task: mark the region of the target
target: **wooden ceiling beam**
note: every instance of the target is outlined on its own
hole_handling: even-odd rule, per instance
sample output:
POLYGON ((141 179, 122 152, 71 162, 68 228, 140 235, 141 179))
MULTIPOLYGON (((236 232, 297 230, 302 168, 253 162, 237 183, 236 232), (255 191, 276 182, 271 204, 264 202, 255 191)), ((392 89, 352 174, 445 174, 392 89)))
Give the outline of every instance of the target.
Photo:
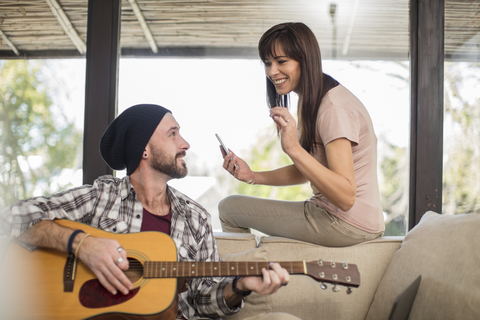
POLYGON ((0 35, 5 42, 12 50, 18 57, 20 54, 19 50, 16 47, 13 43, 1 29, 0 30, 0 35))
POLYGON ((158 48, 150 29, 147 24, 143 15, 136 1, 137 0, 128 0, 131 5, 136 17, 140 24, 143 30, 147 40, 153 52, 156 53, 158 52, 158 48))
POLYGON ((62 8, 56 0, 45 0, 50 7, 52 12, 56 18, 79 52, 82 56, 86 51, 86 45, 84 41, 80 37, 62 8))
POLYGON ((342 51, 342 55, 345 56, 348 52, 350 44, 356 17, 359 3, 360 0, 355 0, 352 11, 351 16, 348 22, 347 31, 344 40, 342 51))

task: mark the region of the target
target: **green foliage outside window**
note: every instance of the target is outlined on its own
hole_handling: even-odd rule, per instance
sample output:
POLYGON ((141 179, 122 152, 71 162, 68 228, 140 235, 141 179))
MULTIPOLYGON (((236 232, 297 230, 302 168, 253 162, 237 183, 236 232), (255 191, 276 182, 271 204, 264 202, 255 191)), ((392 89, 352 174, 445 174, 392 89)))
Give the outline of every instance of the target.
POLYGON ((480 63, 445 63, 445 121, 450 124, 449 130, 445 132, 443 191, 443 214, 480 213, 480 82, 480 63))
MULTIPOLYGON (((273 128, 259 137, 258 142, 254 147, 250 156, 252 160, 247 160, 250 166, 253 171, 270 170, 286 166, 293 164, 291 160, 281 149, 279 140, 274 137, 274 130, 273 128)), ((303 201, 313 196, 313 194, 309 184, 305 184, 296 186, 282 187, 278 187, 254 185, 250 185, 243 183, 237 183, 235 192, 239 194, 248 195, 263 198, 294 201, 303 201)))
POLYGON ((47 195, 64 187, 70 186, 68 182, 61 185, 52 186, 52 181, 62 173, 62 169, 73 167, 75 159, 82 148, 82 139, 80 131, 74 127, 73 122, 66 117, 64 111, 54 106, 46 82, 42 77, 42 70, 45 66, 45 62, 34 60, 9 60, 0 62, 0 134, 2 141, 0 148, 0 209, 21 199, 29 198, 37 194, 47 195))

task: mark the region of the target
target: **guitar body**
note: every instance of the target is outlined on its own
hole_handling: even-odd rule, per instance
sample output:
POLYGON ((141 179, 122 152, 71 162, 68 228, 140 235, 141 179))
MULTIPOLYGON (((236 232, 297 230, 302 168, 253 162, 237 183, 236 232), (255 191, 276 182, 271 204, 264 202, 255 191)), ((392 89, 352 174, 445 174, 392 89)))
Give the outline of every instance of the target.
MULTIPOLYGON (((63 276, 67 255, 50 250, 39 249, 31 252, 15 241, 11 241, 0 264, 0 319, 42 319, 55 320, 97 318, 124 319, 131 315, 162 319, 174 319, 176 312, 176 300, 177 278, 145 279, 139 269, 126 273, 133 283, 135 288, 127 297, 120 293, 113 296, 101 286, 92 272, 78 258, 73 290, 72 292, 64 292, 63 276), (162 318, 162 313, 168 310, 169 314, 162 318)), ((141 267, 145 261, 177 261, 176 245, 168 235, 157 232, 146 232, 130 234, 114 234, 102 231, 83 224, 66 220, 55 220, 58 224, 75 229, 81 229, 95 237, 114 238, 123 246, 130 261, 138 261, 137 265, 141 267)))
MULTIPOLYGON (((265 261, 210 261, 196 261, 178 262, 175 243, 168 235, 158 232, 145 232, 129 234, 114 234, 102 231, 83 224, 66 220, 55 220, 59 225, 81 230, 95 237, 116 239, 126 251, 129 262, 129 269, 125 273, 135 287, 128 295, 118 294, 113 296, 100 284, 93 273, 79 259, 75 263, 67 263, 67 255, 51 250, 39 249, 31 252, 14 240, 9 243, 2 261, 0 259, 0 320, 34 319, 49 320, 80 319, 152 319, 171 320, 175 318, 177 310, 177 278, 183 280, 198 277, 262 276, 262 268, 269 269, 269 263, 265 261), (72 288, 70 279, 75 275, 72 288), (76 273, 71 266, 76 264, 76 273)), ((335 284, 334 291, 338 291, 336 284, 348 286, 347 294, 360 285, 360 275, 356 265, 319 260, 310 262, 302 261, 277 261, 291 274, 305 274, 319 281, 335 284)))

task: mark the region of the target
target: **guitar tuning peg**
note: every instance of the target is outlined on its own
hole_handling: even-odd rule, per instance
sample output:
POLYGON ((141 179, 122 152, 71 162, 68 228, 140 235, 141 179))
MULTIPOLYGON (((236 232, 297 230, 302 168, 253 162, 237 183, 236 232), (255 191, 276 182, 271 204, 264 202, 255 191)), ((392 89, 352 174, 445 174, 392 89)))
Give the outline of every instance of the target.
POLYGON ((337 285, 336 283, 332 289, 333 292, 339 292, 340 290, 338 286, 337 285))
POLYGON ((324 291, 325 290, 328 288, 326 284, 323 282, 321 282, 321 287, 324 291))
POLYGON ((347 294, 351 294, 352 292, 352 291, 351 287, 347 287, 347 291, 346 292, 347 294))

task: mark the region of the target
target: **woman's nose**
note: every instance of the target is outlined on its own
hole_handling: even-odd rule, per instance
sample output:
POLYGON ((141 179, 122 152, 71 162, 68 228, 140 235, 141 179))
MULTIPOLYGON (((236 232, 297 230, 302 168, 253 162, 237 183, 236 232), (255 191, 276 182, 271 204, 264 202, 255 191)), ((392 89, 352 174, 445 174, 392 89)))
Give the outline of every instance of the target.
POLYGON ((272 64, 269 68, 268 72, 270 76, 278 74, 278 69, 276 65, 274 64, 272 64))

